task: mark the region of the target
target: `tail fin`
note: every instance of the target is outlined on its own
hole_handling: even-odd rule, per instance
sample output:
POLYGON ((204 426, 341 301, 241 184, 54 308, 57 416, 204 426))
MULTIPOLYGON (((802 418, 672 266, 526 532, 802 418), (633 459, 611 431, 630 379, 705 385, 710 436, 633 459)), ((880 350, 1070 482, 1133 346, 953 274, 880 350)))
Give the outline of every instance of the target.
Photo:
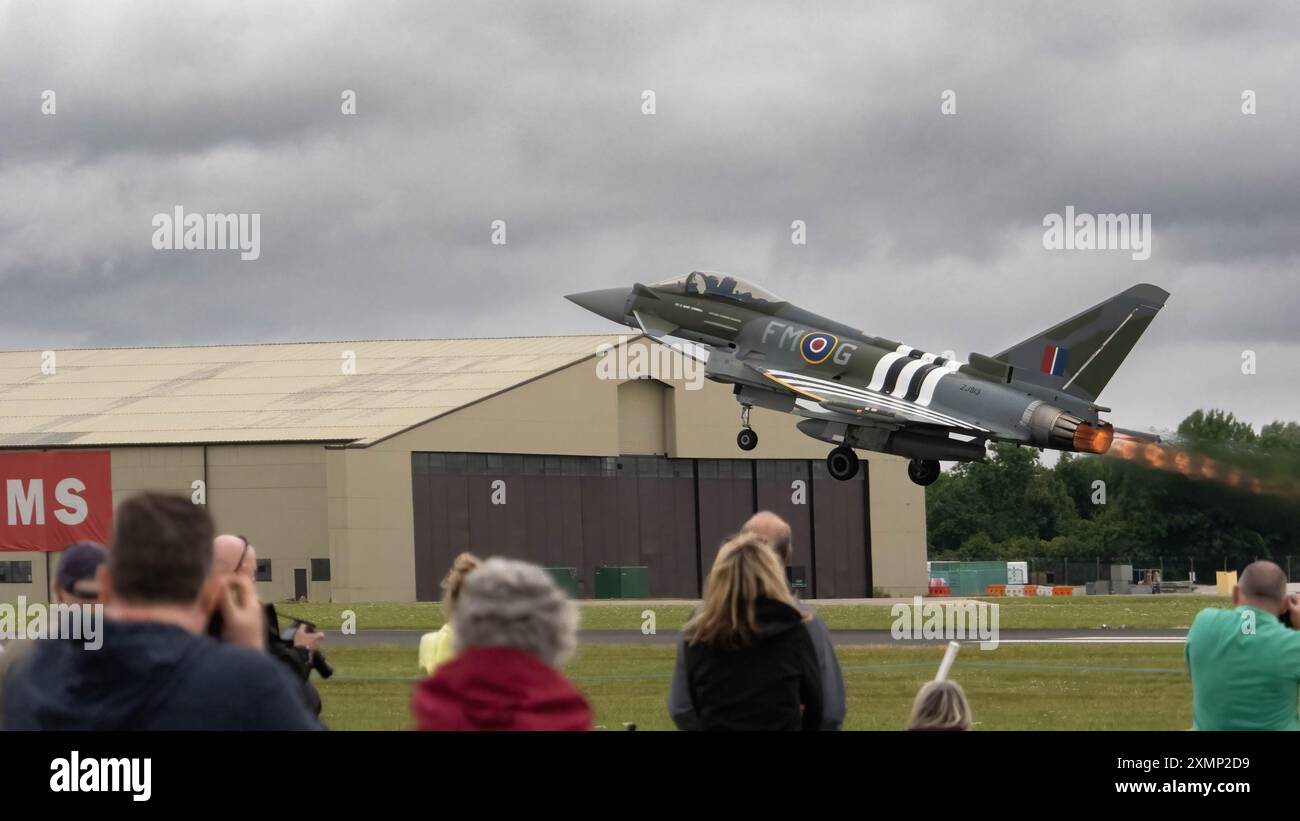
POLYGON ((1012 365, 1012 379, 1077 396, 1091 402, 1098 397, 1169 296, 1165 290, 1150 284, 1139 284, 1056 325, 1041 333, 998 354, 995 358, 1012 365))

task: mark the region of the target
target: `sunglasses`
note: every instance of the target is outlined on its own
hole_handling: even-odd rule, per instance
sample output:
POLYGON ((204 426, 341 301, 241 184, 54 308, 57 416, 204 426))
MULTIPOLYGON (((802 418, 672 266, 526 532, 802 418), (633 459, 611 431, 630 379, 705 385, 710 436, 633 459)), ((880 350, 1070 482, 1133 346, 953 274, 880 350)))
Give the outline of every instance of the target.
POLYGON ((242 535, 236 534, 236 538, 239 538, 243 543, 243 549, 239 559, 234 568, 234 572, 238 573, 248 553, 250 546, 248 539, 242 535))

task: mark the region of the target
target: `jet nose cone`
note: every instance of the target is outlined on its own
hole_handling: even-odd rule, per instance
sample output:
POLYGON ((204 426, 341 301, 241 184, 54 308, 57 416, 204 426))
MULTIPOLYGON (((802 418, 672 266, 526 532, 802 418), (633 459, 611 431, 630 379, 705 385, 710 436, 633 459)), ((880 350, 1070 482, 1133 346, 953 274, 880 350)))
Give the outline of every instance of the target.
POLYGON ((620 324, 626 324, 626 307, 632 290, 626 288, 610 288, 577 293, 568 295, 565 298, 590 311, 620 324))

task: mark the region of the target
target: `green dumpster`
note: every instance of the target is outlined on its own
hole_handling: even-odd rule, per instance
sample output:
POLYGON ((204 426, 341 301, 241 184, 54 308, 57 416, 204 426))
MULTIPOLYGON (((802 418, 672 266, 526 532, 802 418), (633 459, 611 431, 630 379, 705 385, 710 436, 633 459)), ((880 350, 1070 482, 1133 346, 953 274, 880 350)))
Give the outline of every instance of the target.
POLYGON ((601 566, 596 568, 594 590, 596 599, 614 599, 645 598, 649 596, 649 581, 648 566, 601 566))

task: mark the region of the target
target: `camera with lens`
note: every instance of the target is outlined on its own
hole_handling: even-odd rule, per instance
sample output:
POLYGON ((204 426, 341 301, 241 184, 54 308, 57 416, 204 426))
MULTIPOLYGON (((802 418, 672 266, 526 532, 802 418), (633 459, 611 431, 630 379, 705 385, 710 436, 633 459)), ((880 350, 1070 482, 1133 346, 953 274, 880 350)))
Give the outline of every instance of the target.
MULTIPOLYGON (((335 672, 321 651, 317 650, 309 654, 309 667, 314 670, 324 679, 329 679, 335 672)), ((303 626, 310 632, 318 632, 316 624, 298 619, 292 619, 290 626, 281 630, 280 637, 288 645, 293 646, 294 637, 299 627, 303 626)))

